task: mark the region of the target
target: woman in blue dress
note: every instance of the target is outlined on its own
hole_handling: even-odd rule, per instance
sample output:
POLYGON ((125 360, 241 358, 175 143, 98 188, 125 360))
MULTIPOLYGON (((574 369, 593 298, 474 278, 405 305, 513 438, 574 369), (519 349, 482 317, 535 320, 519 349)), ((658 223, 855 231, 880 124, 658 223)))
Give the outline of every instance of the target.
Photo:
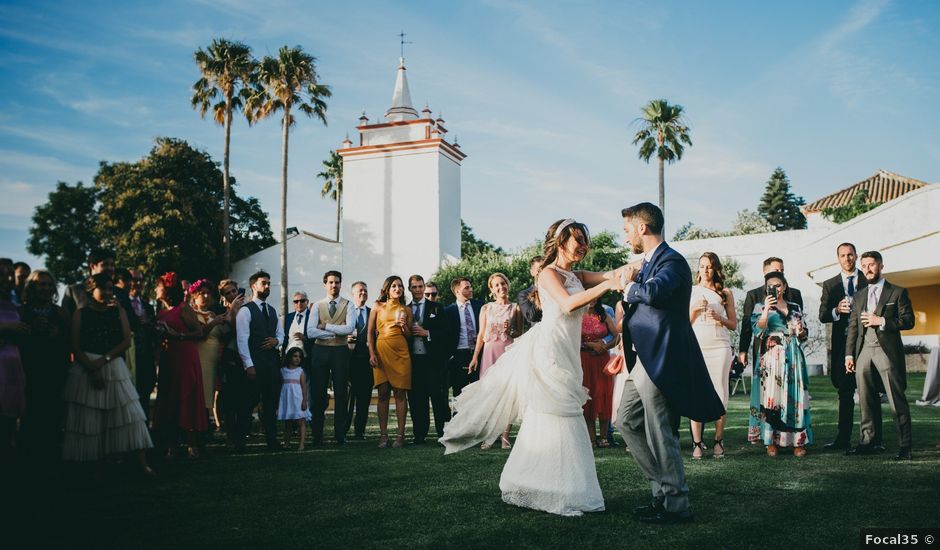
POLYGON ((748 438, 752 443, 763 442, 769 456, 776 456, 780 447, 793 447, 794 456, 801 457, 806 455, 805 446, 813 443, 808 388, 808 376, 805 358, 799 343, 807 338, 807 332, 799 306, 794 303, 785 301, 784 296, 788 286, 782 272, 770 272, 765 275, 766 298, 763 304, 758 304, 750 316, 754 334, 761 339, 760 356, 754 369, 750 408, 748 438))

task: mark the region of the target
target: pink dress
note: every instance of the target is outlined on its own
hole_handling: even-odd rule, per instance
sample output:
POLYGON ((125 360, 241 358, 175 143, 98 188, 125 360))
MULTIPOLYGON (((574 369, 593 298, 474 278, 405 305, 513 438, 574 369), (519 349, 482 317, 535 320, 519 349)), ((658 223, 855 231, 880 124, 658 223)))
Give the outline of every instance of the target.
MULTIPOLYGON (((580 352, 583 375, 583 384, 588 390, 590 398, 583 406, 584 414, 590 418, 609 419, 612 408, 613 390, 613 377, 606 375, 602 370, 611 357, 607 352, 596 356, 586 349, 580 352)), ((590 312, 585 314, 582 320, 582 342, 594 342, 603 340, 609 333, 606 322, 601 320, 598 315, 590 312)))
MULTIPOLYGON (((13 417, 22 416, 25 412, 25 378, 19 350, 16 343, 0 335, 0 416, 13 417)), ((0 302, 0 322, 9 323, 19 322, 20 318, 16 307, 10 302, 0 302)))
MULTIPOLYGON (((171 429, 175 427, 185 431, 205 431, 208 427, 201 362, 195 342, 191 341, 168 340, 160 359, 157 406, 158 412, 157 422, 161 428, 171 429)), ((157 319, 179 333, 190 332, 182 317, 182 303, 176 307, 158 312, 157 319)))
POLYGON ((514 308, 517 304, 510 303, 503 305, 494 302, 488 304, 486 314, 487 330, 484 336, 484 344, 480 361, 480 378, 484 377, 489 367, 504 353, 507 346, 512 343, 513 339, 505 328, 505 322, 509 321, 511 328, 514 308))

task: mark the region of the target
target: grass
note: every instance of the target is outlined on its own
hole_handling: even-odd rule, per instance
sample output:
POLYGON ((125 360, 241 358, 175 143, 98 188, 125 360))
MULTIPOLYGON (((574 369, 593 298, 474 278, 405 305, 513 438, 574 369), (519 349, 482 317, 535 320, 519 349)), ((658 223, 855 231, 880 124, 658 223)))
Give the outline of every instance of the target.
MULTIPOLYGON (((889 410, 885 404, 887 454, 856 458, 821 451, 822 444, 832 439, 835 431, 836 398, 827 377, 814 377, 811 383, 813 420, 818 442, 803 460, 784 452, 773 460, 745 441, 747 397, 740 392, 730 401, 725 460, 684 461, 697 522, 682 526, 650 527, 633 520, 631 509, 648 501, 649 489, 632 458, 620 448, 596 450, 597 468, 608 511, 579 518, 564 518, 504 505, 497 484, 508 451, 476 449, 445 457, 438 445, 378 450, 376 422, 370 418, 368 439, 340 448, 328 445, 304 452, 228 454, 223 445, 212 445, 202 460, 159 464, 159 480, 149 482, 119 468, 102 485, 91 482, 84 471, 71 471, 65 480, 48 475, 40 486, 33 477, 17 476, 25 498, 13 500, 24 515, 14 523, 33 546, 58 546, 109 548, 334 548, 507 547, 530 548, 746 548, 751 547, 856 548, 861 527, 936 527, 940 490, 940 408, 913 406, 922 389, 924 375, 911 375, 907 395, 912 404, 914 461, 895 464, 896 436, 889 410)), ((684 453, 688 457, 689 437, 683 432, 684 453)))

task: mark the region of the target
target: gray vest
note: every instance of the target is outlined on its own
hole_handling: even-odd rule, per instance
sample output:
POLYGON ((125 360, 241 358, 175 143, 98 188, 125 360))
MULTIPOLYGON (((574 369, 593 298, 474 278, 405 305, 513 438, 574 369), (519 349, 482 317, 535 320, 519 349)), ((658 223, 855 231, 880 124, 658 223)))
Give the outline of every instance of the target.
POLYGON ((276 347, 266 350, 261 349, 262 342, 267 338, 276 338, 278 318, 268 305, 268 316, 267 320, 256 302, 252 301, 243 306, 248 308, 250 315, 248 346, 252 361, 256 367, 278 368, 279 364, 279 358, 276 347))
POLYGON ((880 347, 880 343, 877 336, 878 327, 871 327, 866 329, 864 338, 865 346, 870 347, 880 347))

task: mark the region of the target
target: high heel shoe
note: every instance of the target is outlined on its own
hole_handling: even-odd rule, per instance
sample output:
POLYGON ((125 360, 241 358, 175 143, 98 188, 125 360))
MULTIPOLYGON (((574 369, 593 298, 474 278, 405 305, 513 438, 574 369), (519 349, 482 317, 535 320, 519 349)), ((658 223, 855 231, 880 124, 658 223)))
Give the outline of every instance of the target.
POLYGON ((693 441, 693 447, 692 460, 701 460, 703 457, 705 451, 705 447, 703 441, 693 441))
POLYGON ((483 442, 482 444, 481 442, 480 449, 483 450, 489 450, 492 446, 492 444, 488 442, 483 442))
POLYGON ((772 444, 767 446, 766 451, 768 456, 772 457, 776 457, 778 453, 778 449, 776 445, 772 444))
POLYGON ((380 437, 380 441, 378 445, 378 448, 383 448, 383 449, 388 447, 388 435, 386 434, 381 434, 380 437))
POLYGON ((713 443, 713 454, 714 458, 719 459, 724 458, 725 454, 723 443, 723 439, 715 439, 713 443))
POLYGON ((403 436, 400 435, 396 437, 395 441, 392 446, 392 448, 402 448, 404 444, 403 436))
POLYGON ((510 449, 513 447, 512 446, 509 439, 507 435, 501 435, 500 439, 501 441, 501 448, 504 449, 510 449))

